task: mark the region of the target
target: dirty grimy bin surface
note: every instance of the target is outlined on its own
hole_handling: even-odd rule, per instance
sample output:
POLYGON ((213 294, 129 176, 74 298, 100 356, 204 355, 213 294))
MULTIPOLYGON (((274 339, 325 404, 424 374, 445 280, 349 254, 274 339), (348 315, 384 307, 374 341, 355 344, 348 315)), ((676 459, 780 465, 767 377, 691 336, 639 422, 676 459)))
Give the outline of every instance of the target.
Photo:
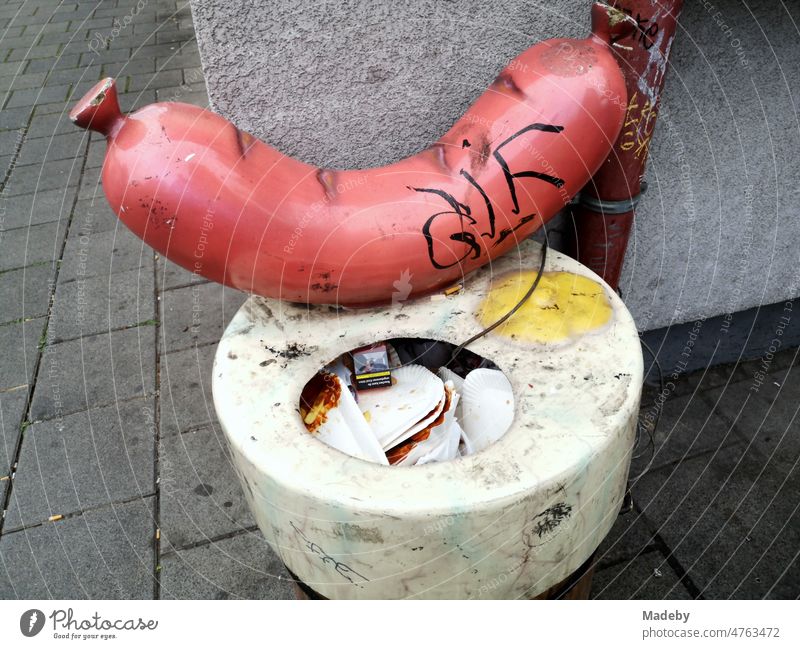
POLYGON ((383 308, 344 311, 322 306, 305 307, 252 296, 233 318, 219 345, 214 364, 213 389, 216 410, 231 447, 235 467, 261 531, 290 570, 315 591, 328 598, 531 598, 566 578, 591 556, 612 526, 624 496, 641 392, 643 362, 636 327, 621 300, 590 271, 559 253, 548 251, 546 272, 531 308, 561 312, 565 325, 554 341, 525 342, 499 329, 471 344, 470 350, 495 362, 510 380, 515 396, 515 419, 503 438, 481 452, 451 461, 411 467, 388 467, 352 458, 316 440, 305 428, 298 409, 302 387, 322 366, 347 350, 390 338, 417 337, 459 343, 484 328, 476 315, 489 293, 522 268, 534 274, 540 263, 540 247, 531 241, 467 278, 464 290, 449 297, 438 295, 383 308), (566 303, 583 294, 573 289, 557 307, 559 296, 543 284, 559 272, 590 278, 606 310, 606 324, 588 328, 586 314, 566 303))

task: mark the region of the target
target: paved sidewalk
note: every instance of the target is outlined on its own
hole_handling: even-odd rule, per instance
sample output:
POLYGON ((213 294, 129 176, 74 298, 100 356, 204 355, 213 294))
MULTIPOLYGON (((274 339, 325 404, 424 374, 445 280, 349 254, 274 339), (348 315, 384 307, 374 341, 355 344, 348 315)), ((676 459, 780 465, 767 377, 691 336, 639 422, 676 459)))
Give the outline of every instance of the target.
POLYGON ((116 77, 124 111, 163 99, 208 105, 187 1, 150 0, 137 12, 137 0, 60 3, 50 0, 28 0, 0 4, 0 55, 2 226, 0 237, 0 347, 4 351, 0 364, 0 491, 6 510, 0 533, 0 598, 288 597, 291 593, 281 566, 262 539, 240 493, 213 410, 209 385, 211 361, 220 333, 245 296, 202 281, 159 258, 123 227, 106 205, 99 180, 106 142, 74 127, 66 117, 71 104, 103 76, 116 77))
MULTIPOLYGON (((136 0, 60 3, 53 0, 0 1, 0 351, 0 494, 6 514, 0 523, 0 598, 278 598, 292 596, 285 572, 260 535, 241 495, 213 409, 210 388, 211 362, 218 338, 245 296, 205 282, 159 258, 123 227, 106 205, 99 182, 105 142, 71 126, 66 113, 77 98, 102 76, 116 76, 123 111, 167 99, 207 105, 188 3, 151 0, 138 12, 136 0)), ((654 468, 634 487, 635 511, 621 517, 600 553, 594 591, 596 597, 797 597, 800 593, 798 490, 799 429, 795 418, 800 382, 794 351, 777 356, 759 393, 750 391, 758 364, 724 368, 678 380, 665 405, 654 468)), ((651 393, 642 405, 647 413, 658 397, 651 393)))

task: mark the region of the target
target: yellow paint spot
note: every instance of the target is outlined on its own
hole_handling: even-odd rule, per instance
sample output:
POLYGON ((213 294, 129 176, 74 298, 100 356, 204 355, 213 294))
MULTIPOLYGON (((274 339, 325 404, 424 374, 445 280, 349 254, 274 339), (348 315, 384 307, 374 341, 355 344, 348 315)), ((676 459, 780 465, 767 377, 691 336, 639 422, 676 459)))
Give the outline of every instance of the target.
MULTIPOLYGON (((545 272, 534 292, 518 311, 492 333, 527 342, 546 343, 558 343, 603 327, 611 319, 612 307, 604 289, 599 283, 583 276, 565 272, 545 272)), ((529 289, 536 276, 536 271, 520 271, 498 278, 480 307, 477 316, 482 326, 487 327, 501 318, 517 304, 529 289)))

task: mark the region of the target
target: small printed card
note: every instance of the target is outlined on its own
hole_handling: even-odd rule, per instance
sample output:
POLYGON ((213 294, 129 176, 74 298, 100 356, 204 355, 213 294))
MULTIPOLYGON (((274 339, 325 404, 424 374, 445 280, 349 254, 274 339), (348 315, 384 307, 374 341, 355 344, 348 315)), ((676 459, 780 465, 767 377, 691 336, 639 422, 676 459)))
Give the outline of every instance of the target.
POLYGON ((391 372, 386 345, 382 343, 361 348, 351 352, 354 368, 356 389, 361 390, 391 386, 391 372))

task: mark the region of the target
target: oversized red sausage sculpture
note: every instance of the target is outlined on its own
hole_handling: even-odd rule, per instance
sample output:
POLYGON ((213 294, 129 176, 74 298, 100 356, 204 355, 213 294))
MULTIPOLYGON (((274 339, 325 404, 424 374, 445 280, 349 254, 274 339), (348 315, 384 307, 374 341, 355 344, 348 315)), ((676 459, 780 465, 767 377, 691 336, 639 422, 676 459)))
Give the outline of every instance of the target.
POLYGON ((101 179, 108 201, 121 220, 149 245, 176 263, 207 278, 252 293, 293 301, 357 306, 389 302, 400 286, 401 297, 420 295, 454 284, 469 272, 508 251, 554 215, 584 186, 607 156, 620 131, 625 109, 626 84, 607 43, 617 18, 599 3, 592 8, 592 34, 584 40, 554 39, 537 44, 512 61, 451 130, 429 149, 387 167, 345 171, 317 168, 283 155, 210 111, 180 103, 156 103, 126 116, 119 111, 113 79, 102 80, 79 101, 69 115, 76 124, 105 134, 109 143, 101 179))

